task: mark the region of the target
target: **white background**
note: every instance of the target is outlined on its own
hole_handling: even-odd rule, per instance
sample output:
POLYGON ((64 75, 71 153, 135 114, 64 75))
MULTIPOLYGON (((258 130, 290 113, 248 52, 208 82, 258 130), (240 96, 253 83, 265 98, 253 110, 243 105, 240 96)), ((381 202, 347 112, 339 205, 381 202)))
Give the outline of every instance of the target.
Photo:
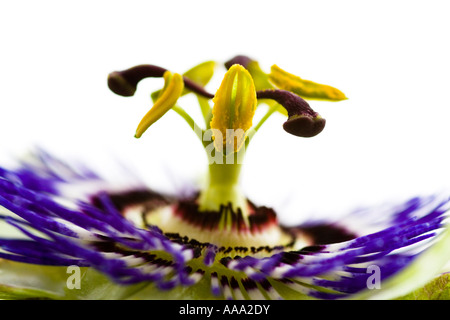
MULTIPOLYGON (((203 61, 212 60, 222 63, 237 54, 245 54, 257 60, 267 72, 273 63, 304 78, 338 87, 350 98, 339 103, 311 102, 311 106, 327 120, 326 128, 319 136, 309 139, 296 138, 284 132, 281 126, 285 119, 280 115, 273 117, 255 138, 248 152, 242 183, 250 198, 257 203, 277 207, 281 215, 295 217, 338 213, 360 205, 366 206, 438 191, 450 185, 449 118, 450 112, 449 23, 447 1, 233 1, 3 1, 0 7, 0 160, 7 162, 10 156, 20 155, 36 144, 58 155, 91 163, 103 173, 112 174, 110 164, 120 160, 137 172, 153 188, 182 192, 186 182, 195 183, 206 167, 206 160, 196 139, 184 122, 171 111, 138 140, 133 137, 138 122, 151 106, 149 93, 163 85, 160 79, 149 79, 141 83, 135 97, 123 98, 109 92, 105 82, 108 73, 144 63, 155 64, 180 73, 203 61)), ((179 104, 197 117, 198 109, 193 100, 185 99, 179 104)), ((217 84, 213 81, 208 89, 214 93, 217 84)))

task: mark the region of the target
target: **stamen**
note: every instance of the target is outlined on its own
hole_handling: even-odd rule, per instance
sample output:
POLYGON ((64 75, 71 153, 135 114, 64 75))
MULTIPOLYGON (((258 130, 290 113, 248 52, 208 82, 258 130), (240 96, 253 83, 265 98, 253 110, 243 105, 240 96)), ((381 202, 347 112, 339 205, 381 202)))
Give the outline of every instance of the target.
POLYGON ((240 65, 234 64, 225 75, 220 87, 217 92, 213 100, 214 104, 213 111, 213 117, 211 123, 211 129, 220 131, 222 135, 222 140, 214 139, 215 149, 221 152, 225 149, 237 152, 242 146, 245 139, 245 133, 251 126, 256 107, 256 93, 252 78, 249 72, 240 65), (232 137, 229 137, 229 130, 233 131, 232 137))
POLYGON ((269 80, 277 87, 281 89, 293 92, 298 95, 307 99, 323 100, 330 101, 340 101, 348 98, 338 89, 331 86, 317 83, 309 80, 305 80, 299 77, 289 73, 280 68, 276 65, 271 66, 271 72, 269 75, 269 80))
POLYGON ((273 85, 269 81, 269 76, 261 68, 257 60, 253 60, 253 59, 243 55, 239 55, 224 63, 226 69, 230 69, 232 65, 237 64, 241 65, 248 70, 251 75, 253 79, 256 90, 273 89, 273 85))
POLYGON ((195 82, 185 76, 183 76, 184 83, 185 87, 186 88, 196 93, 209 99, 212 99, 214 96, 215 95, 207 91, 201 86, 195 82))
POLYGON ((234 64, 238 64, 242 66, 247 69, 250 62, 254 61, 254 60, 244 55, 238 55, 233 58, 229 60, 224 64, 227 69, 230 69, 234 64))
POLYGON ((137 84, 142 80, 146 78, 152 77, 156 77, 158 78, 162 77, 167 70, 161 67, 153 65, 140 65, 127 69, 123 71, 118 71, 110 73, 108 77, 108 86, 110 90, 119 95, 124 96, 133 96, 137 88, 137 84))
POLYGON ((206 61, 194 67, 187 71, 183 74, 183 78, 185 83, 185 88, 190 90, 206 98, 211 99, 214 97, 214 94, 208 92, 203 88, 211 79, 214 73, 215 63, 214 61, 206 61))
MULTIPOLYGON (((137 86, 140 81, 146 78, 159 78, 163 77, 167 69, 153 65, 140 65, 121 71, 117 71, 113 72, 108 75, 108 86, 110 90, 119 95, 127 97, 134 95, 137 89, 137 86)), ((187 76, 183 76, 182 79, 186 88, 200 95, 210 99, 214 98, 214 94, 208 92, 199 84, 191 79, 187 76)))
POLYGON ((257 91, 257 99, 271 99, 276 101, 286 109, 288 113, 288 120, 283 125, 284 130, 294 135, 302 137, 312 137, 320 133, 323 129, 325 125, 325 120, 318 113, 313 110, 305 100, 297 95, 285 90, 269 89, 265 90, 257 91))
POLYGON ((214 75, 214 71, 216 64, 216 62, 212 61, 206 61, 195 66, 184 73, 183 76, 184 76, 196 83, 202 86, 203 86, 207 85, 213 76, 214 75))
POLYGON ((181 95, 184 87, 182 76, 176 73, 172 75, 169 71, 164 72, 165 86, 160 96, 157 100, 154 105, 143 118, 139 124, 136 133, 135 137, 140 138, 143 133, 155 122, 159 119, 168 111, 175 105, 178 99, 181 95))

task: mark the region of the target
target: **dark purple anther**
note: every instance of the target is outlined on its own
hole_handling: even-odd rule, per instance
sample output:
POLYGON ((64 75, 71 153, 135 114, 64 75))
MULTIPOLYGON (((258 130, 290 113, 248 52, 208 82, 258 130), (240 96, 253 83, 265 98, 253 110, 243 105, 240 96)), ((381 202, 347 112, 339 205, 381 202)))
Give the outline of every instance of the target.
POLYGON ((254 60, 244 55, 238 55, 226 62, 225 61, 225 66, 228 70, 232 65, 237 64, 242 65, 243 67, 247 69, 248 64, 254 60))
POLYGON ((119 95, 124 96, 133 96, 137 88, 137 84, 142 80, 146 78, 153 77, 162 77, 167 70, 163 68, 153 65, 140 65, 127 69, 123 71, 118 71, 110 73, 108 77, 108 86, 110 90, 119 95))
MULTIPOLYGON (((108 86, 110 90, 119 95, 128 97, 134 95, 137 88, 138 83, 145 78, 161 78, 168 69, 153 65, 139 65, 122 71, 116 71, 109 74, 108 79, 108 86)), ((207 98, 213 99, 214 95, 206 91, 203 87, 186 77, 183 77, 185 87, 190 90, 207 98)))
POLYGON ((257 91, 257 99, 270 99, 274 100, 283 106, 288 111, 288 120, 283 125, 284 130, 294 135, 302 137, 312 137, 320 133, 323 129, 325 125, 325 119, 321 118, 319 114, 312 109, 306 101, 294 93, 285 90, 270 89, 266 90, 257 91))
POLYGON ((184 76, 183 75, 183 79, 185 87, 186 88, 200 95, 210 99, 214 98, 214 94, 208 92, 200 85, 195 82, 184 76))

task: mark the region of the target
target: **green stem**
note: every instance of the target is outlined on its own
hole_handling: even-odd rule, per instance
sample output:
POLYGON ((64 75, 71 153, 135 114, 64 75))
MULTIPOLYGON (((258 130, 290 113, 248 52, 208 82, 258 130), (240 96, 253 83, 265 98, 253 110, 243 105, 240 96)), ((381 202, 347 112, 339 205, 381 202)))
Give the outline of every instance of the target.
POLYGON ((189 114, 182 108, 176 105, 171 109, 182 117, 196 134, 203 144, 206 150, 212 149, 212 154, 208 155, 209 166, 208 175, 208 182, 206 187, 201 193, 199 199, 199 206, 201 211, 218 211, 222 205, 227 205, 231 203, 234 210, 240 208, 244 216, 248 216, 247 201, 241 190, 239 183, 239 178, 242 166, 242 162, 245 154, 245 147, 237 152, 232 152, 227 155, 217 152, 214 148, 213 142, 209 142, 209 148, 207 141, 202 141, 205 131, 201 130, 189 114))
POLYGON ((245 151, 241 152, 233 153, 226 155, 221 154, 219 155, 215 154, 213 159, 209 158, 210 162, 213 161, 209 166, 208 175, 208 179, 206 187, 200 194, 199 201, 199 206, 201 211, 218 211, 221 205, 227 205, 231 203, 233 209, 236 210, 240 208, 245 218, 248 214, 247 201, 243 193, 239 184, 239 179, 242 166, 242 161, 245 151))
POLYGON ((172 107, 173 112, 174 111, 182 117, 196 134, 199 139, 203 144, 203 138, 204 132, 196 123, 193 119, 184 109, 177 105, 176 105, 172 107))
POLYGON ((279 104, 274 102, 269 104, 269 108, 265 115, 261 118, 259 122, 247 132, 247 137, 245 143, 245 148, 247 148, 249 144, 253 137, 256 133, 271 115, 277 111, 282 106, 279 104))
POLYGON ((269 108, 267 112, 260 120, 257 125, 256 124, 253 128, 255 132, 259 130, 260 128, 264 123, 273 113, 277 111, 280 106, 278 103, 274 103, 269 105, 269 108))
POLYGON ((210 128, 211 114, 211 107, 208 101, 209 101, 207 98, 197 95, 197 99, 200 106, 201 112, 205 122, 206 129, 210 128))

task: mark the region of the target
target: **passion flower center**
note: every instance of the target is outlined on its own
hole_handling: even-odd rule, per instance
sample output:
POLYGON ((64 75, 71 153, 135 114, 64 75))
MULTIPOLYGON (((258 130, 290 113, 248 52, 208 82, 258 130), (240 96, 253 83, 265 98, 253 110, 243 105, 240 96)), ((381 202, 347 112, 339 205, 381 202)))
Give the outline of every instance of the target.
MULTIPOLYGON (((282 127, 291 134, 302 137, 312 137, 320 133, 325 125, 325 120, 301 97, 334 101, 345 100, 345 95, 335 88, 299 78, 273 65, 270 74, 266 74, 259 66, 258 62, 245 56, 237 56, 224 64, 227 70, 219 87, 215 94, 211 94, 204 88, 213 76, 215 63, 210 61, 196 66, 183 74, 173 73, 166 69, 155 65, 141 65, 125 70, 111 73, 108 78, 108 87, 117 94, 126 97, 133 96, 140 81, 147 78, 164 78, 164 87, 150 94, 154 104, 141 120, 136 130, 135 137, 140 138, 147 129, 171 110, 179 114, 188 124, 203 144, 209 164, 206 182, 200 189, 199 196, 196 200, 196 209, 181 213, 179 208, 165 208, 171 213, 165 215, 174 221, 166 221, 164 227, 171 231, 174 224, 183 229, 183 224, 187 221, 216 221, 207 231, 204 226, 188 223, 190 227, 199 229, 203 232, 237 233, 239 237, 232 241, 240 241, 243 234, 248 233, 255 236, 255 210, 249 204, 240 186, 239 179, 246 148, 255 133, 276 110, 289 117, 282 127), (187 93, 194 93, 197 97, 206 128, 200 128, 188 112, 178 105, 180 99, 187 93), (261 99, 268 105, 270 110, 253 126, 253 118, 261 99), (191 215, 199 215, 194 220, 191 215)), ((285 242, 281 240, 283 232, 276 226, 262 226, 266 233, 271 227, 277 235, 271 243, 285 242)), ((208 242, 212 235, 207 235, 204 240, 208 242)), ((159 216, 152 213, 152 220, 159 216)))
POLYGON ((135 223, 147 228, 157 226, 165 235, 185 244, 193 244, 204 247, 213 245, 223 251, 231 250, 245 254, 254 254, 255 252, 268 253, 275 250, 279 250, 289 247, 301 248, 311 244, 307 237, 299 237, 287 232, 279 226, 275 212, 271 209, 264 207, 255 207, 252 203, 248 203, 250 215, 245 219, 240 209, 235 210, 231 205, 221 207, 219 211, 200 211, 196 200, 162 203, 160 198, 155 202, 151 201, 127 206, 122 211, 124 216, 135 223))

